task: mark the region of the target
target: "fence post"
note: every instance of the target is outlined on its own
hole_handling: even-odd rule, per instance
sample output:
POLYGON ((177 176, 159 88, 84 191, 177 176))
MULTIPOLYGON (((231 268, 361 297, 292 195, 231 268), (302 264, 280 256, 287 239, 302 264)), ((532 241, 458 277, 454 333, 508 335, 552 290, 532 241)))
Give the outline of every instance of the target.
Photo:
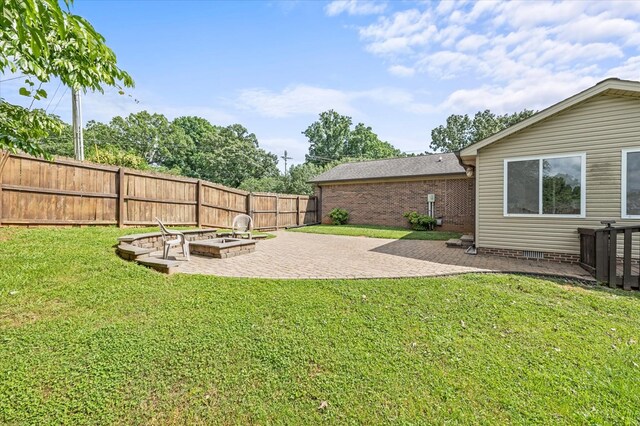
POLYGON ((124 225, 124 207, 125 185, 125 171, 121 166, 118 170, 117 195, 117 223, 119 228, 122 228, 124 225))
POLYGON ((617 286, 617 233, 614 228, 614 230, 609 231, 609 275, 608 279, 609 287, 614 288, 617 286))
POLYGON ((276 221, 276 230, 280 229, 279 228, 279 195, 275 193, 276 205, 275 217, 276 221))
POLYGON ((251 192, 247 194, 246 207, 247 214, 250 216, 255 220, 253 217, 253 193, 251 192))
POLYGON ((299 194, 296 198, 296 226, 300 226, 300 197, 299 194))
POLYGON ((196 210, 196 226, 199 228, 203 227, 202 226, 202 205, 203 189, 202 180, 199 179, 197 182, 196 189, 196 203, 197 201, 196 210))

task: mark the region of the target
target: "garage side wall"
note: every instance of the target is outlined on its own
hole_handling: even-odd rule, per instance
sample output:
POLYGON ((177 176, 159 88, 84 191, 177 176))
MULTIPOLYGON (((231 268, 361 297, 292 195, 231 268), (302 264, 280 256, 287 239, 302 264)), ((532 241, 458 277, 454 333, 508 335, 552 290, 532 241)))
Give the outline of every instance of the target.
MULTIPOLYGON (((435 217, 443 217, 443 226, 436 229, 447 231, 474 232, 475 196, 474 179, 463 176, 407 181, 369 181, 334 184, 322 184, 321 199, 322 223, 330 223, 329 212, 336 207, 347 209, 350 214, 350 224, 362 224, 409 227, 406 219, 402 216, 404 212, 414 210, 424 214, 428 213, 427 195, 431 193, 436 195, 435 210, 435 217)), ((319 195, 321 191, 315 191, 319 195)))

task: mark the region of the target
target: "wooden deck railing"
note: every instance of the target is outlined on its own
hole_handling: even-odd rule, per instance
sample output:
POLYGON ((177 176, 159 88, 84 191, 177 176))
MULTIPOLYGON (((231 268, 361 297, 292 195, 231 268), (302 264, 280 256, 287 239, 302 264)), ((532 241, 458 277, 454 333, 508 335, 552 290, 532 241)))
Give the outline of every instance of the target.
POLYGON ((612 288, 621 287, 626 290, 640 289, 640 280, 638 252, 638 244, 636 243, 634 256, 634 234, 640 233, 640 225, 614 227, 609 224, 604 228, 599 229, 579 228, 580 242, 580 265, 593 274, 598 281, 607 283, 612 288))

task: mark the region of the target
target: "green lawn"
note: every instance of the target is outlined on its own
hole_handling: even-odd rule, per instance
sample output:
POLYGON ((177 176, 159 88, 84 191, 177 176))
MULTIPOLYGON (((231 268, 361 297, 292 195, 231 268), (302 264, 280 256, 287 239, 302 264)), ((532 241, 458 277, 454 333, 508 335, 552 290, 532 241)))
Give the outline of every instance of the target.
POLYGON ((316 225, 290 229, 287 231, 296 232, 337 235, 358 236, 376 238, 423 240, 447 240, 453 238, 459 238, 462 234, 455 232, 429 231, 414 231, 410 229, 398 227, 389 227, 373 225, 316 225))
POLYGON ((388 280, 297 280, 235 279, 181 275, 165 276, 115 257, 113 246, 117 236, 132 232, 113 228, 3 229, 0 237, 0 424, 319 424, 362 424, 385 423, 416 424, 551 424, 637 424, 640 419, 640 300, 637 293, 590 288, 519 276, 471 275, 445 278, 388 280), (327 409, 317 409, 326 400, 327 409))

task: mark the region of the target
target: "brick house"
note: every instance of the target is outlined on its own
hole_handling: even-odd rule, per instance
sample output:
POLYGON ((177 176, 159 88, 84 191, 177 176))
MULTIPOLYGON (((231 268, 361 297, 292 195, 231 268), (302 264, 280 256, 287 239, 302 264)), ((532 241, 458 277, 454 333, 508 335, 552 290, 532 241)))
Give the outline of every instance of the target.
POLYGON ((350 215, 350 223, 408 227, 407 221, 403 216, 404 212, 415 210, 423 214, 429 214, 442 220, 439 230, 473 232, 475 220, 475 180, 467 176, 466 171, 454 153, 445 153, 411 157, 377 160, 342 164, 316 177, 310 181, 316 188, 323 223, 330 223, 328 213, 335 207, 347 209, 350 215), (434 198, 432 203, 428 202, 430 193, 434 198))

